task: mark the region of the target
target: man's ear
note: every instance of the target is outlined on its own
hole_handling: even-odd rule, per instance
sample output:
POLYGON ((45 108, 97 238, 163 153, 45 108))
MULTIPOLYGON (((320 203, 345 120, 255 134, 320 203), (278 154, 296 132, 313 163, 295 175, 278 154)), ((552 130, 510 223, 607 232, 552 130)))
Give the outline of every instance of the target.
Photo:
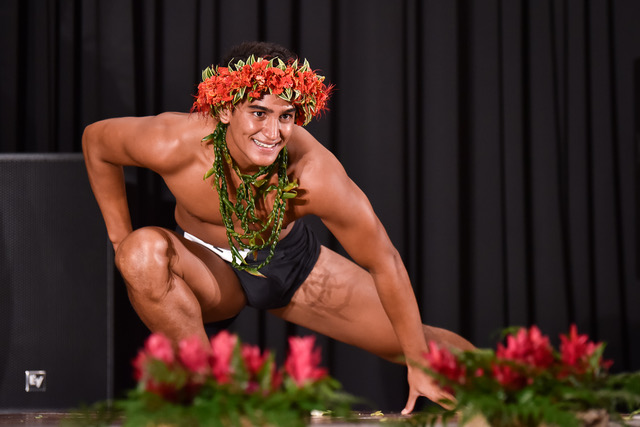
POLYGON ((231 110, 227 108, 226 108, 221 111, 220 112, 218 117, 219 117, 220 122, 224 123, 225 124, 229 124, 232 114, 231 110))

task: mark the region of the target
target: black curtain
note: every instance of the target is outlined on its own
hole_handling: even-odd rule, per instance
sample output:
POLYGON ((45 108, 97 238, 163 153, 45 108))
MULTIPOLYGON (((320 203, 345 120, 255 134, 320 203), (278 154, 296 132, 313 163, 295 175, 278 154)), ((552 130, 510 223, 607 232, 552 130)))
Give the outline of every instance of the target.
MULTIPOLYGON (((494 346, 497 331, 506 326, 536 324, 557 343, 557 335, 576 322, 579 330, 608 343, 607 354, 617 370, 640 370, 640 309, 638 152, 640 85, 640 4, 635 0, 308 0, 145 0, 5 0, 0 10, 1 78, 0 151, 5 152, 78 152, 83 126, 106 117, 189 110, 201 70, 215 61, 231 46, 245 40, 268 40, 290 46, 338 86, 327 115, 308 129, 338 156, 355 182, 367 193, 409 269, 425 322, 457 331, 481 346, 494 346)), ((377 409, 400 410, 405 400, 404 370, 346 346, 322 339, 326 363, 348 390, 371 399, 377 409)), ((171 225, 171 196, 156 175, 144 171, 128 170, 135 224, 171 225)), ((282 348, 287 334, 304 332, 261 313, 248 311, 236 326, 245 339, 282 348)), ((116 342, 127 342, 134 316, 116 328, 116 342)), ((328 246, 336 243, 316 221, 310 220, 328 246)), ((132 315, 123 301, 121 319, 132 315)), ((138 337, 130 340, 132 348, 140 344, 138 337)))

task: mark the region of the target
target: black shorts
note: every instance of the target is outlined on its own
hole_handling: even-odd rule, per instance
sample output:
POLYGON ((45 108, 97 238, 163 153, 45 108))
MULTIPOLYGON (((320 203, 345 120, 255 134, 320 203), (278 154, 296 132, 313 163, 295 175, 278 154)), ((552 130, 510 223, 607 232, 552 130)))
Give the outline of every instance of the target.
MULTIPOLYGON (((266 277, 259 277, 242 270, 233 269, 239 280, 247 299, 247 305, 259 309, 271 309, 280 308, 288 305, 294 294, 306 279, 317 262, 320 252, 321 245, 311 229, 303 221, 299 220, 294 223, 293 228, 286 237, 277 243, 274 254, 269 264, 258 271, 266 277)), ((258 251, 257 258, 254 258, 254 253, 247 254, 246 260, 249 265, 258 265, 264 261, 269 253, 269 248, 258 251)))
MULTIPOLYGON (((259 277, 242 270, 234 270, 246 295, 249 306, 259 309, 271 309, 280 308, 288 305, 294 294, 306 279, 315 265, 319 256, 321 246, 313 232, 304 222, 298 220, 289 234, 276 245, 274 255, 269 263, 259 271, 266 278, 259 277)), ((258 265, 266 259, 269 249, 258 250, 257 260, 253 258, 255 254, 251 253, 245 259, 249 265, 258 265)))

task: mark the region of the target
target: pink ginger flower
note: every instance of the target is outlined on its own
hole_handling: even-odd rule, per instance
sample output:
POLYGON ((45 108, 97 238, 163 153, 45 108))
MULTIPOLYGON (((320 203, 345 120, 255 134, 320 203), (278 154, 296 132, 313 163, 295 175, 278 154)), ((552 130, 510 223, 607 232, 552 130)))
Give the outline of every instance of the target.
POLYGON ((249 374, 249 381, 246 390, 249 394, 259 389, 259 385, 257 381, 257 375, 262 368, 269 355, 269 353, 262 354, 258 346, 250 345, 243 345, 241 351, 242 357, 249 374))
POLYGON ((159 395, 167 399, 173 399, 175 392, 173 385, 159 383, 151 377, 147 367, 152 360, 156 360, 168 365, 172 365, 176 359, 171 341, 167 337, 160 333, 153 333, 146 340, 143 348, 132 362, 134 370, 134 379, 144 385, 144 389, 159 395))
POLYGON ((144 348, 149 357, 160 360, 166 364, 173 364, 175 357, 171 341, 164 335, 160 333, 153 333, 146 340, 144 348))
POLYGON ((327 375, 327 370, 318 366, 321 359, 320 348, 314 349, 315 340, 315 336, 312 335, 304 337, 289 337, 289 354, 285 363, 286 372, 291 376, 300 388, 308 381, 315 381, 321 379, 327 375))
POLYGON ((499 359, 504 359, 519 362, 537 368, 546 369, 554 362, 553 351, 548 337, 542 335, 540 331, 536 326, 532 326, 529 330, 521 328, 516 335, 509 335, 507 338, 507 345, 505 348, 502 344, 498 344, 496 355, 499 359))
POLYGON ((506 388, 513 390, 518 390, 525 387, 528 384, 532 383, 532 379, 508 365, 496 364, 492 366, 492 373, 497 382, 506 388))
MULTIPOLYGON (((568 335, 560 335, 561 344, 560 345, 560 350, 562 362, 574 372, 579 375, 585 374, 591 369, 590 360, 593 355, 602 345, 602 343, 595 343, 589 340, 586 334, 578 335, 576 324, 572 324, 568 335)), ((599 364, 607 370, 612 362, 608 361, 599 360, 599 364)))
POLYGON ((180 341, 179 346, 179 358, 183 365, 193 373, 204 374, 209 370, 209 352, 202 343, 201 339, 196 336, 193 336, 180 341))
POLYGON ((229 383, 231 380, 232 369, 231 364, 233 352, 237 342, 237 336, 231 334, 227 331, 223 330, 215 336, 211 338, 212 355, 211 366, 214 377, 219 383, 224 384, 229 383))
POLYGON ((268 351, 262 354, 260 348, 254 345, 243 345, 241 351, 242 357, 249 372, 251 376, 257 375, 260 370, 263 366, 265 362, 269 355, 268 351))
POLYGON ((466 381, 466 367, 458 362, 458 361, 454 354, 446 348, 440 348, 436 342, 430 341, 428 344, 429 348, 429 352, 424 354, 424 358, 428 361, 430 368, 454 382, 460 384, 464 384, 466 381))
POLYGON ((550 344, 548 337, 542 335, 540 331, 535 325, 529 329, 521 328, 516 335, 509 335, 507 338, 507 345, 498 344, 496 355, 499 362, 492 367, 492 372, 495 379, 501 384, 507 388, 514 389, 519 389, 533 382, 533 378, 529 377, 532 368, 536 370, 548 369, 554 362, 553 350, 550 344), (509 363, 500 363, 500 360, 514 362, 515 366, 509 363))
POLYGON ((139 381, 143 378, 145 370, 144 368, 147 362, 148 357, 144 350, 140 350, 137 355, 132 361, 133 371, 133 376, 135 381, 139 381))

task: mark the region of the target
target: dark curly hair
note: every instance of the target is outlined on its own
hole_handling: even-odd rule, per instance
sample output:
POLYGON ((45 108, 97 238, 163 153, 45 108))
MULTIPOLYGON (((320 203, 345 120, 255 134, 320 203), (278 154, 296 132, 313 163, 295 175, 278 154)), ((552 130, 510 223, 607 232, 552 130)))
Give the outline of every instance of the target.
POLYGON ((244 42, 231 48, 223 58, 218 65, 222 67, 225 67, 240 60, 246 61, 253 54, 255 58, 260 57, 267 59, 279 58, 286 63, 297 59, 297 55, 288 49, 278 44, 270 42, 264 42, 254 41, 252 42, 244 42))

